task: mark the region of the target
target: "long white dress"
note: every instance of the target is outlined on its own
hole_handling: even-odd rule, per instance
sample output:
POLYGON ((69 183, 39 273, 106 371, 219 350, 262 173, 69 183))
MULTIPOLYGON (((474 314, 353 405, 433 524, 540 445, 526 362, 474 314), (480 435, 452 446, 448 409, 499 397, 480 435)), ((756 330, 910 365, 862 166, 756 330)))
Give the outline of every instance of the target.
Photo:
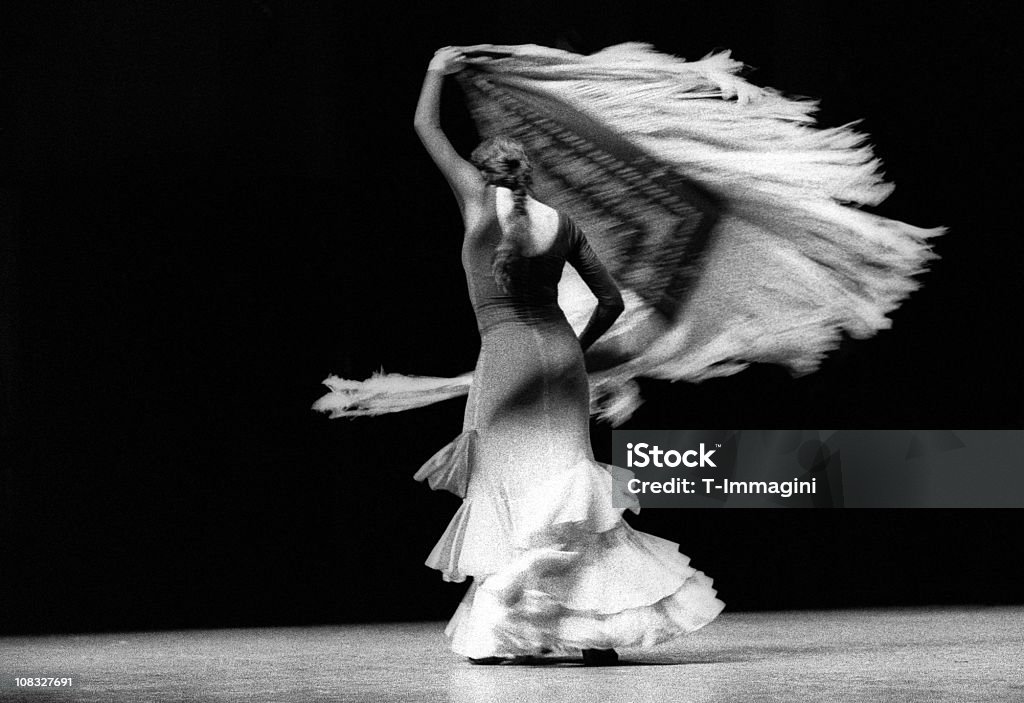
POLYGON ((481 338, 481 348, 466 409, 462 433, 421 468, 415 478, 463 497, 463 503, 426 562, 450 581, 474 580, 447 629, 455 652, 473 658, 540 654, 572 655, 582 649, 651 646, 697 629, 714 619, 724 607, 707 576, 691 567, 675 543, 634 530, 621 518, 625 508, 640 510, 635 498, 613 480, 613 472, 623 471, 594 461, 589 434, 590 396, 580 345, 557 300, 558 283, 567 260, 600 300, 618 295, 615 284, 570 217, 561 214, 555 242, 545 252, 518 260, 512 272, 515 284, 508 295, 499 289, 491 273, 492 252, 502 234, 495 205, 495 187, 488 187, 489 216, 466 234, 461 256, 481 338))

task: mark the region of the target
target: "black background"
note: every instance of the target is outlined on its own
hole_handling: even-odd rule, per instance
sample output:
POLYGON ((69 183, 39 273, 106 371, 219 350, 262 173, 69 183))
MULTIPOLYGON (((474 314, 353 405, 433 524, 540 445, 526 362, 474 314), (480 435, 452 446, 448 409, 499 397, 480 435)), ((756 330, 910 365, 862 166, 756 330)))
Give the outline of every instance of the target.
MULTIPOLYGON (((627 428, 704 427, 1021 428, 1017 303, 1020 297, 1019 164, 1010 128, 1019 77, 1016 39, 1000 3, 666 2, 367 3, 203 2, 41 2, 5 3, 0 26, 0 433, 0 633, 448 617, 462 592, 421 564, 459 502, 411 481, 414 469, 460 430, 463 400, 376 419, 330 421, 309 411, 328 372, 361 379, 376 369, 449 376, 472 369, 478 342, 459 261, 461 222, 448 188, 420 146, 410 124, 424 69, 437 46, 483 42, 558 45, 587 53, 620 41, 643 41, 692 60, 720 47, 752 66, 751 81, 822 99, 821 122, 832 126, 861 118, 898 189, 877 212, 922 226, 949 226, 922 287, 893 315, 894 329, 841 347, 816 374, 798 379, 770 366, 698 385, 644 383, 647 402, 627 428)), ((1021 602, 1012 562, 1022 548, 1020 511, 703 511, 647 511, 632 524, 679 542, 733 610, 913 604, 1021 602)), ((455 144, 468 150, 476 139, 455 87, 447 86, 443 118, 455 144)), ((610 428, 594 426, 597 457, 610 454, 610 428)))

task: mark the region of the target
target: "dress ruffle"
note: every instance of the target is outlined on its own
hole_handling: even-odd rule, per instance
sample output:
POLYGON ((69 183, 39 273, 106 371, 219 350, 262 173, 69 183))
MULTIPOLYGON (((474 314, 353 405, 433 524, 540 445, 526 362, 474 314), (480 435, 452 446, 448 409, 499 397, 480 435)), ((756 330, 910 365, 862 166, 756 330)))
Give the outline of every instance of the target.
POLYGON ((508 567, 473 584, 446 629, 455 652, 473 658, 546 654, 574 656, 581 649, 648 648, 694 631, 713 621, 724 608, 709 577, 689 566, 689 558, 678 552, 678 545, 634 530, 623 521, 620 526, 585 543, 570 544, 566 550, 531 549, 508 567))
POLYGON ((413 475, 416 481, 426 481, 432 490, 445 490, 464 498, 467 491, 472 444, 476 434, 475 429, 460 433, 457 438, 436 453, 413 475))
MULTIPOLYGON (((625 489, 632 472, 581 456, 572 464, 523 489, 522 495, 511 505, 507 497, 492 495, 466 497, 474 431, 466 431, 434 455, 413 477, 426 482, 435 490, 447 490, 463 497, 463 502, 426 560, 427 565, 442 572, 445 581, 463 582, 467 576, 483 577, 504 569, 527 551, 595 539, 599 535, 609 535, 621 522, 624 508, 639 513, 639 499, 625 489)), ((603 548, 612 548, 614 540, 609 536, 603 548)))
POLYGON ((465 498, 425 563, 441 572, 444 580, 461 582, 471 575, 475 580, 448 627, 454 651, 472 658, 546 653, 570 655, 586 648, 649 647, 698 629, 714 619, 724 606, 706 575, 690 566, 676 543, 635 530, 622 519, 623 510, 640 511, 637 497, 624 488, 632 472, 584 456, 532 484, 514 502, 488 491, 466 498, 474 431, 466 431, 432 457, 416 474, 417 480, 426 480, 434 490, 448 490, 465 498))

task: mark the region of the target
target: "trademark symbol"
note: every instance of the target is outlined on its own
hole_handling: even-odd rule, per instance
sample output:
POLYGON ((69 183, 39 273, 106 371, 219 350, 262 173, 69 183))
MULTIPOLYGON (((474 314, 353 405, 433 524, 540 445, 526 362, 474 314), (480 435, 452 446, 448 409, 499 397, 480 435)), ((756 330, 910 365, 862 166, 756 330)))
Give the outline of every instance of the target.
POLYGON ((715 446, 718 448, 721 448, 722 446, 722 445, 718 443, 717 442, 715 446))

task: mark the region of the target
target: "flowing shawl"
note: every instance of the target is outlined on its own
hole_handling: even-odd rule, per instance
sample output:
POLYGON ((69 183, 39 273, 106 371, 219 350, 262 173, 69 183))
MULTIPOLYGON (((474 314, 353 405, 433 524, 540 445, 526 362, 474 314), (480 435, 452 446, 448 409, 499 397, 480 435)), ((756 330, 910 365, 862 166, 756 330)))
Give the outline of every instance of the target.
MULTIPOLYGON (((859 209, 882 202, 894 188, 884 178, 867 137, 851 124, 824 130, 815 124, 816 101, 753 85, 738 75, 743 66, 725 51, 691 62, 655 51, 649 44, 626 43, 586 56, 539 46, 488 46, 490 60, 473 63, 457 75, 482 139, 502 133, 523 142, 534 164, 534 190, 538 198, 573 217, 622 289, 627 308, 610 331, 587 352, 592 396, 592 411, 616 425, 626 420, 641 402, 634 377, 695 381, 736 373, 753 362, 780 364, 797 376, 812 372, 843 337, 865 338, 891 325, 887 315, 919 284, 913 279, 933 256, 927 241, 945 228, 920 228, 859 209)), ((418 407, 467 393, 472 374, 445 379, 380 373, 360 382, 329 376, 324 382, 331 390, 312 407, 335 417, 373 415, 418 407)), ((569 265, 559 285, 559 303, 577 333, 585 326, 596 300, 569 265)))

